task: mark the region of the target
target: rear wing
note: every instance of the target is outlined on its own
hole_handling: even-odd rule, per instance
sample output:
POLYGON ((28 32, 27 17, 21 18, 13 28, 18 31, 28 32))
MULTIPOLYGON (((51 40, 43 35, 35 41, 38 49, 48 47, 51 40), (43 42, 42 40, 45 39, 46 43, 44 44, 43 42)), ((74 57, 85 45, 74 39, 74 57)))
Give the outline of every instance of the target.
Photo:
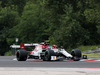
POLYGON ((20 45, 11 45, 10 48, 20 48, 20 45))
POLYGON ((37 43, 34 43, 30 44, 26 44, 16 45, 12 45, 9 47, 14 48, 24 48, 25 50, 25 47, 37 46, 39 44, 37 43))

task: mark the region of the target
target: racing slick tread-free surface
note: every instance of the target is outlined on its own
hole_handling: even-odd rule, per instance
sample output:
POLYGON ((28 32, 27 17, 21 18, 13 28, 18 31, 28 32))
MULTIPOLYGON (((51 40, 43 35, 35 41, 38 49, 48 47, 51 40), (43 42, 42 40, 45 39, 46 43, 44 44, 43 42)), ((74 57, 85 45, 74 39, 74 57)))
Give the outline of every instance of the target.
POLYGON ((54 56, 55 54, 53 50, 48 49, 45 53, 45 57, 44 57, 43 61, 50 61, 51 60, 51 56, 54 56))
POLYGON ((19 49, 21 50, 18 50, 16 56, 18 61, 26 61, 27 59, 27 51, 23 49, 19 49))
POLYGON ((73 60, 75 61, 79 61, 81 59, 81 55, 82 55, 80 50, 78 49, 73 49, 71 53, 72 57, 73 55, 73 60))

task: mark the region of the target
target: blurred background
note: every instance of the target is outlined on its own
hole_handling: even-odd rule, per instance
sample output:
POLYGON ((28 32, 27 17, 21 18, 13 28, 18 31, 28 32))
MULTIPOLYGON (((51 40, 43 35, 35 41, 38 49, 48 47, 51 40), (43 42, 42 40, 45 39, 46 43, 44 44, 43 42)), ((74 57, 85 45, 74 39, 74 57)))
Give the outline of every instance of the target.
POLYGON ((59 46, 59 47, 62 46, 67 50, 69 50, 73 48, 78 48, 82 50, 82 51, 95 50, 99 50, 100 44, 100 0, 0 0, 0 55, 2 56, 7 55, 11 55, 11 50, 10 45, 14 44, 29 43, 35 43, 42 42, 46 40, 50 41, 51 44, 55 44, 59 46), (16 38, 18 38, 18 41, 16 41, 16 38))

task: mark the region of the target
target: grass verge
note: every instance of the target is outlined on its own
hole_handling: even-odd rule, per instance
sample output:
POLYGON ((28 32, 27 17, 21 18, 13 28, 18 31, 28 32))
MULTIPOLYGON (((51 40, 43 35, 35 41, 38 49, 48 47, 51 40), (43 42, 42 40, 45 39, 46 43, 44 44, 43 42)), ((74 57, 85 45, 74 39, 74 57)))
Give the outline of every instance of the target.
POLYGON ((89 46, 79 46, 78 49, 80 49, 82 51, 87 51, 93 49, 100 48, 100 45, 91 45, 89 46))
POLYGON ((87 55, 87 58, 100 58, 100 54, 81 54, 83 55, 87 55))
POLYGON ((11 54, 12 56, 11 51, 9 51, 5 53, 5 56, 11 56, 11 54))

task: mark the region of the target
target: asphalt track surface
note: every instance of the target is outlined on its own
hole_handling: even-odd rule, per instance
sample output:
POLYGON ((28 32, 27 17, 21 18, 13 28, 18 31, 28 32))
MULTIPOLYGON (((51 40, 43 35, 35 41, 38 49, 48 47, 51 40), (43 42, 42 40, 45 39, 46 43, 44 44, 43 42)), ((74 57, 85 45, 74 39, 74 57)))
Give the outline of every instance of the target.
POLYGON ((26 67, 30 67, 35 68, 33 67, 37 68, 35 67, 39 68, 37 67, 46 68, 93 68, 100 69, 100 61, 50 61, 52 62, 44 61, 29 61, 31 60, 26 61, 22 61, 12 60, 16 57, 14 56, 0 56, 0 67, 20 67, 18 68, 23 67, 23 68, 26 67))

